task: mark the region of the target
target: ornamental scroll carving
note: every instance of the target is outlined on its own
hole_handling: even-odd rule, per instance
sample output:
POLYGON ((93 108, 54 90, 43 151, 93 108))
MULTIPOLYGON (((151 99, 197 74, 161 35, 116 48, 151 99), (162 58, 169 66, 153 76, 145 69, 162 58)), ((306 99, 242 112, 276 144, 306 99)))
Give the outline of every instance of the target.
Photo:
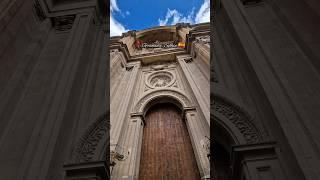
POLYGON ((179 101, 185 109, 187 107, 192 107, 192 105, 188 98, 182 93, 177 90, 170 89, 164 89, 162 88, 155 91, 153 91, 149 93, 144 96, 137 102, 135 107, 134 109, 134 113, 142 113, 146 105, 153 100, 161 97, 165 97, 172 98, 179 101))
POLYGON ((240 107, 230 103, 219 97, 213 97, 213 101, 212 107, 214 112, 223 116, 228 120, 233 123, 236 128, 240 131, 247 143, 251 144, 252 143, 257 143, 262 141, 262 137, 260 132, 259 131, 252 122, 250 116, 246 113, 240 109, 240 107))
POLYGON ((106 147, 105 142, 108 141, 108 132, 110 127, 109 122, 109 111, 107 111, 96 120, 89 128, 84 135, 77 144, 72 154, 73 154, 73 158, 74 163, 87 162, 93 160, 104 160, 106 160, 101 158, 106 158, 106 154, 102 154, 102 153, 107 152, 103 149, 106 147), (102 155, 104 157, 100 158, 96 156, 102 155))

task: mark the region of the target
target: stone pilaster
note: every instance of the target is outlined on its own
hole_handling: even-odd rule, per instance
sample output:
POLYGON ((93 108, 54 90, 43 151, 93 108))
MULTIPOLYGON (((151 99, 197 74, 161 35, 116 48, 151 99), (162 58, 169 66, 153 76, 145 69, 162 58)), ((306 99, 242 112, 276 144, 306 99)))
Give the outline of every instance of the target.
POLYGON ((71 91, 81 59, 81 55, 84 50, 84 46, 86 41, 89 30, 92 25, 92 13, 86 14, 77 14, 73 23, 73 28, 70 29, 70 33, 64 51, 62 52, 60 64, 58 66, 59 69, 53 75, 53 82, 43 103, 42 108, 39 114, 38 124, 34 128, 24 155, 18 175, 24 179, 30 179, 34 180, 39 179, 46 179, 46 178, 53 155, 57 139, 62 125, 71 91))
POLYGON ((185 113, 185 119, 188 130, 192 144, 195 156, 198 166, 201 177, 201 179, 210 179, 210 164, 208 156, 207 145, 207 138, 210 137, 210 131, 208 126, 206 126, 202 123, 201 122, 196 110, 187 110, 185 113))
POLYGON ((198 103, 202 112, 206 122, 207 122, 208 128, 210 124, 210 98, 207 97, 210 97, 210 77, 205 77, 204 75, 195 64, 192 57, 188 56, 179 56, 177 58, 182 70, 185 77, 189 84, 192 91, 195 96, 198 103))
POLYGON ((110 144, 111 144, 110 149, 111 151, 114 150, 119 140, 121 134, 121 130, 123 127, 124 122, 127 116, 132 100, 133 89, 134 89, 138 72, 140 66, 140 62, 137 62, 133 63, 128 63, 126 68, 125 77, 121 83, 123 84, 118 88, 117 94, 113 97, 110 97, 111 101, 111 109, 110 113, 111 113, 110 117, 111 123, 111 129, 110 133, 111 137, 110 144))
POLYGON ((127 124, 127 127, 124 132, 123 139, 122 143, 121 143, 116 147, 114 151, 118 152, 124 156, 122 160, 120 161, 116 161, 113 169, 112 170, 112 176, 111 178, 115 180, 118 179, 124 179, 129 180, 138 179, 139 167, 140 163, 141 145, 142 141, 143 125, 143 119, 142 115, 133 115, 129 120, 127 124))

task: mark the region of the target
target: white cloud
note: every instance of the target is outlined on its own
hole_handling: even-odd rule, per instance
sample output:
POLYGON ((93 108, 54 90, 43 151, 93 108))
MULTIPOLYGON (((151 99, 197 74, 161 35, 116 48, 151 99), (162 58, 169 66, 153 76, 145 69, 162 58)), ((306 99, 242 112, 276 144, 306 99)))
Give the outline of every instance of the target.
POLYGON ((116 0, 110 0, 110 8, 111 12, 116 11, 120 11, 120 9, 118 8, 116 0))
POLYGON ((159 17, 158 21, 160 26, 164 26, 170 24, 170 25, 174 25, 177 23, 181 23, 181 22, 193 24, 198 23, 210 22, 210 0, 204 0, 204 2, 201 6, 199 10, 196 15, 195 17, 194 12, 195 7, 192 10, 187 16, 185 16, 175 9, 171 10, 172 9, 168 9, 166 15, 164 19, 160 19, 159 17))
POLYGON ((195 23, 199 23, 210 22, 210 0, 204 0, 204 2, 201 6, 197 14, 196 13, 195 23))
POLYGON ((110 15, 110 37, 114 36, 118 36, 123 35, 121 34, 127 31, 128 31, 122 24, 115 19, 112 13, 117 12, 121 13, 122 15, 121 11, 117 5, 117 4, 116 0, 110 0, 110 12, 111 10, 110 15))
POLYGON ((160 26, 164 26, 167 25, 169 20, 171 20, 171 25, 175 25, 177 23, 182 22, 189 23, 193 23, 194 11, 194 7, 191 12, 190 12, 188 16, 183 16, 180 12, 175 9, 172 10, 168 9, 167 12, 165 19, 158 19, 159 24, 160 26))
POLYGON ((113 36, 118 36, 122 35, 122 33, 129 31, 111 15, 113 14, 110 14, 110 37, 113 36))

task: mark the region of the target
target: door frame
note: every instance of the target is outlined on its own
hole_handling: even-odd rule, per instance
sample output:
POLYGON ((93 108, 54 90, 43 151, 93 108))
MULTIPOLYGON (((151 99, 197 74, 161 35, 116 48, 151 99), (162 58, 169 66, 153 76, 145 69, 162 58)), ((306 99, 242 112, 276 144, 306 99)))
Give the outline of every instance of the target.
POLYGON ((136 133, 137 139, 136 146, 137 150, 131 155, 136 157, 134 162, 132 162, 134 179, 139 178, 139 172, 141 152, 142 139, 143 135, 143 126, 148 122, 145 122, 145 116, 147 112, 153 105, 161 103, 171 103, 179 107, 182 111, 182 117, 186 124, 193 150, 196 160, 201 179, 210 179, 210 166, 209 159, 207 156, 209 153, 207 148, 208 144, 207 137, 210 137, 210 127, 208 127, 204 117, 200 108, 196 107, 194 102, 191 101, 187 96, 177 89, 173 88, 169 89, 163 88, 158 89, 150 92, 141 97, 139 101, 135 105, 131 114, 131 119, 137 121, 142 121, 141 126, 138 133, 136 133))

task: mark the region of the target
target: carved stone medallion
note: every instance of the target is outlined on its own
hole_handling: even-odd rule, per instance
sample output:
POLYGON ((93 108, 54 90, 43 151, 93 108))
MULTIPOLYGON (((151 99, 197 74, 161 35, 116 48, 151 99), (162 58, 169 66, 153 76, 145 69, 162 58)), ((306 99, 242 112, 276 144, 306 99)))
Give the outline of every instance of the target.
POLYGON ((172 85, 173 84, 175 79, 172 73, 166 71, 162 71, 160 72, 156 72, 150 75, 147 79, 146 84, 151 88, 167 87, 172 85))

